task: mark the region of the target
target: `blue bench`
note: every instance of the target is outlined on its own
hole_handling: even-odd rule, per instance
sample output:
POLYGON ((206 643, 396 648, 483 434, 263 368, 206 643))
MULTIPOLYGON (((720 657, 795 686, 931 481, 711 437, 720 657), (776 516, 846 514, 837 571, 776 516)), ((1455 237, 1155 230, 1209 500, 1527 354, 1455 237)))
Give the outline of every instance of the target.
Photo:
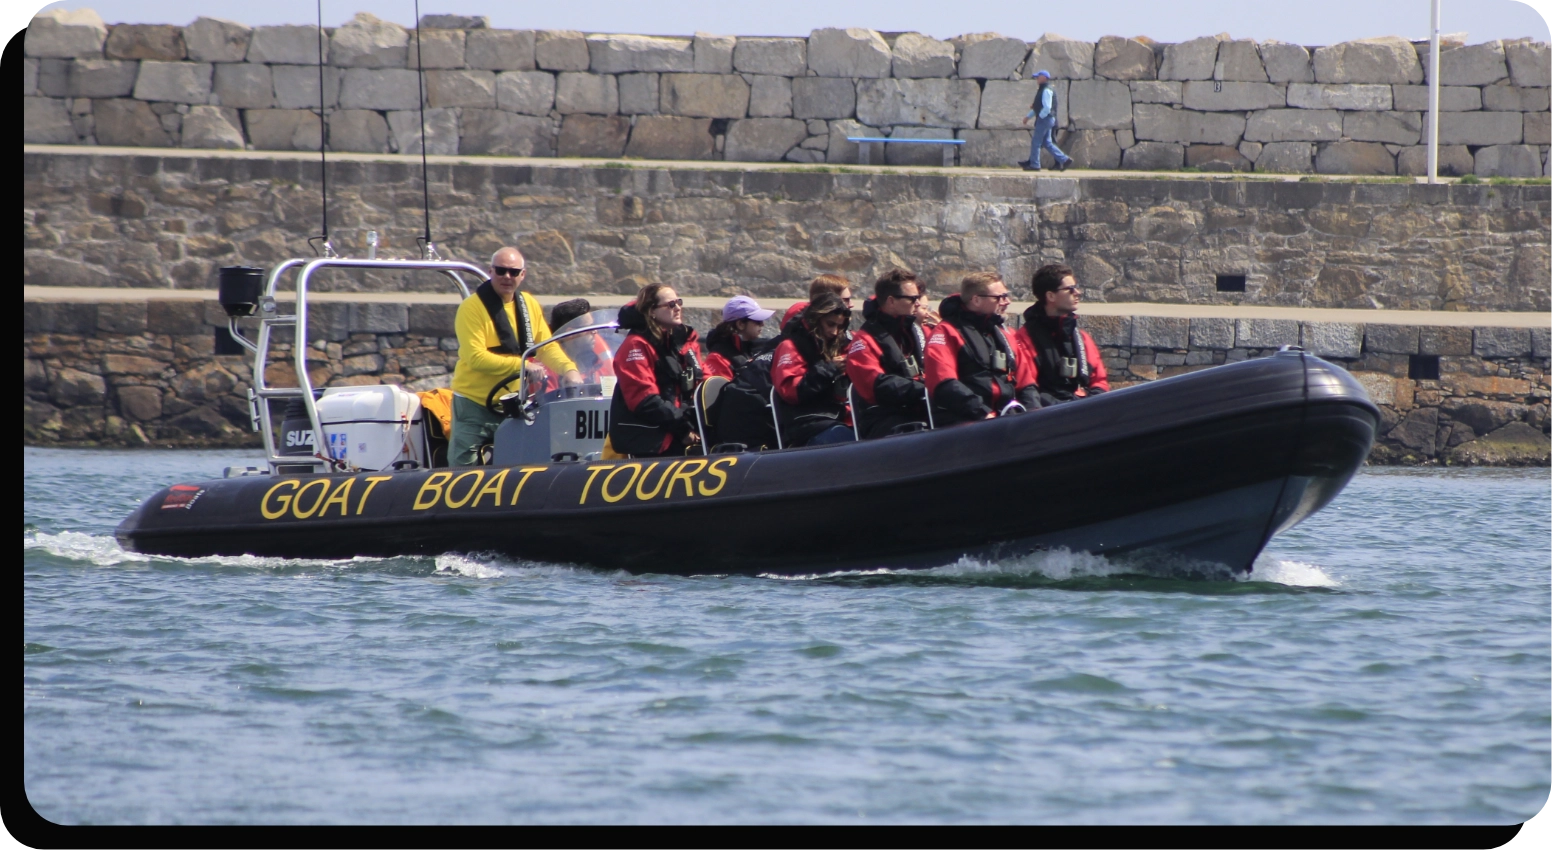
POLYGON ((920 144, 933 144, 943 146, 943 166, 948 167, 955 165, 955 151, 957 147, 965 144, 965 140, 949 139, 909 138, 866 137, 847 137, 847 140, 858 144, 858 164, 870 164, 871 143, 920 144))

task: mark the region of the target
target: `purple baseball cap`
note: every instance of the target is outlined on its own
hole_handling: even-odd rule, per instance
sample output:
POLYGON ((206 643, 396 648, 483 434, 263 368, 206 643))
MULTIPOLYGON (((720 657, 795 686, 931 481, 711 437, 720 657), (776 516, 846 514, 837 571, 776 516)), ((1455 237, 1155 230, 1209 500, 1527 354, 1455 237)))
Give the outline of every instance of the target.
POLYGON ((747 296, 735 296, 727 301, 722 311, 722 321, 727 322, 742 319, 746 319, 758 322, 763 322, 775 314, 773 310, 761 309, 755 300, 747 296))

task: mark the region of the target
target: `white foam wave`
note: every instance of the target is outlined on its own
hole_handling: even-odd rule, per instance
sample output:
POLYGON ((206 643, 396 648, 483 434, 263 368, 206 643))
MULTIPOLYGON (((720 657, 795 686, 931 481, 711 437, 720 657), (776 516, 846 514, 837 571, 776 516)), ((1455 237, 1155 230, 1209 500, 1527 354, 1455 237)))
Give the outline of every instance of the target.
POLYGON ((347 567, 364 563, 378 562, 383 559, 362 557, 338 560, 306 559, 293 559, 248 555, 181 558, 166 556, 151 556, 123 550, 113 536, 71 532, 50 533, 30 531, 24 534, 24 550, 30 549, 41 550, 51 555, 101 566, 113 566, 130 563, 145 563, 153 560, 250 568, 347 567))
POLYGON ((435 560, 437 574, 448 574, 480 579, 489 579, 505 577, 507 573, 500 564, 465 555, 438 555, 435 560))
POLYGON ((1243 580, 1266 582, 1298 587, 1339 587, 1341 582, 1328 574, 1318 566, 1298 561, 1284 560, 1263 554, 1257 558, 1249 575, 1243 580))

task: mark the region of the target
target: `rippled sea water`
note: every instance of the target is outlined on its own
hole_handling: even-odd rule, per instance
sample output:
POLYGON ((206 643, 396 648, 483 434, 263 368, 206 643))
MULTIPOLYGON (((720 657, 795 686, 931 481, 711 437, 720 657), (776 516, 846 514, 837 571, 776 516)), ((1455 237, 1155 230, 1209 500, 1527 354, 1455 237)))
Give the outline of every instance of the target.
POLYGON ((841 573, 797 579, 639 576, 478 557, 301 562, 254 558, 160 559, 120 551, 111 530, 143 497, 166 483, 217 476, 223 466, 255 463, 245 453, 25 449, 23 776, 28 799, 42 816, 61 824, 346 823, 800 823, 1307 824, 1511 824, 1535 815, 1548 799, 1552 677, 1552 528, 1548 470, 1365 470, 1328 509, 1273 542, 1247 581, 1208 581, 1128 573, 1098 557, 1061 553, 997 563, 966 561, 919 573, 841 573))

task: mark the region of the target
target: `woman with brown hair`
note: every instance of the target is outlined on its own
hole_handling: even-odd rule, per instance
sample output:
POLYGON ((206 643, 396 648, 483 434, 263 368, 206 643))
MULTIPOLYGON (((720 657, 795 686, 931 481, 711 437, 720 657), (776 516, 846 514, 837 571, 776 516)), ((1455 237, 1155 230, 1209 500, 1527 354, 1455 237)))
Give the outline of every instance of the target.
POLYGON ((610 411, 609 446, 617 453, 639 458, 684 453, 687 448, 699 443, 692 412, 694 390, 702 379, 701 354, 697 332, 683 322, 683 302, 672 288, 663 284, 649 284, 640 290, 635 302, 619 309, 618 326, 630 332, 615 355, 613 367, 617 380, 610 411))
POLYGON ((783 442, 787 446, 817 445, 852 441, 854 437, 846 405, 845 351, 850 342, 848 327, 852 312, 837 294, 823 292, 815 297, 801 314, 790 321, 784 329, 782 342, 775 351, 771 375, 778 396, 784 404, 777 406, 783 442))

